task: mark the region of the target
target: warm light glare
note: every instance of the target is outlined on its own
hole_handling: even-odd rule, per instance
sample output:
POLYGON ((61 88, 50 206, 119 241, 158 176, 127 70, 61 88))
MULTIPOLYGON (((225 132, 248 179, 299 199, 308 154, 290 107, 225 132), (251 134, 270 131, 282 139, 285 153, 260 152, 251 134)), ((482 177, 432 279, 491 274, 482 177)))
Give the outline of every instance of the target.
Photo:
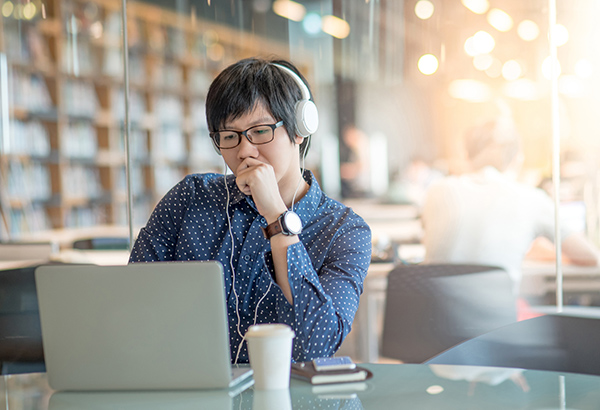
POLYGON ((492 59, 492 63, 489 68, 486 69, 485 72, 490 78, 498 78, 502 73, 502 63, 498 59, 493 57, 492 59))
POLYGON ((420 72, 426 75, 430 75, 436 72, 439 66, 438 59, 434 55, 430 54, 425 54, 419 58, 418 63, 418 68, 420 72))
POLYGON ((533 81, 528 79, 523 78, 514 81, 508 82, 504 85, 503 90, 504 94, 507 96, 518 100, 527 101, 537 100, 541 98, 541 95, 538 88, 537 84, 533 81))
POLYGON ((479 14, 483 14, 487 12, 489 8, 489 4, 488 0, 461 0, 461 1, 463 5, 474 13, 479 14))
POLYGON ((416 3, 415 8, 415 13, 418 18, 425 20, 429 18, 433 15, 434 11, 434 6, 430 1, 426 0, 421 0, 416 3))
POLYGON ((589 89, 585 87, 582 80, 578 77, 574 75, 561 75, 559 79, 558 85, 558 89, 561 94, 567 97, 572 98, 579 98, 584 97, 589 89))
POLYGON ((35 4, 31 2, 30 2, 23 6, 23 17, 27 20, 32 20, 35 15, 37 10, 35 4))
POLYGON ((488 85, 480 81, 468 79, 453 80, 449 86, 449 93, 453 98, 460 99, 472 102, 484 102, 489 100, 491 96, 491 91, 488 85))
POLYGON ((335 16, 329 15, 322 18, 322 31, 334 37, 341 39, 345 38, 349 35, 350 31, 350 25, 344 20, 335 16))
POLYGON ((506 80, 511 81, 518 79, 522 73, 522 69, 520 65, 517 61, 513 60, 508 60, 510 61, 505 62, 502 68, 502 75, 506 80))
POLYGON ((302 4, 289 0, 278 0, 273 3, 273 11, 278 15, 293 21, 301 21, 304 17, 306 13, 306 8, 302 4))
POLYGON ((532 41, 536 39, 539 35, 539 29, 538 25, 534 22, 530 20, 524 20, 518 25, 517 32, 519 37, 525 41, 532 41))
POLYGON ((431 385, 433 386, 429 386, 426 390, 427 393, 431 395, 436 395, 441 393, 445 390, 444 389, 442 386, 438 385, 431 385))
POLYGON ((585 59, 581 59, 576 63, 574 68, 575 70, 576 75, 582 78, 586 79, 591 77, 593 73, 593 68, 592 64, 589 60, 585 59))
POLYGON ((513 24, 513 20, 511 16, 503 10, 497 9, 491 9, 487 15, 487 19, 490 25, 499 31, 504 32, 508 31, 512 28, 513 24))
POLYGON ((566 27, 560 24, 556 24, 552 32, 552 40, 557 47, 559 47, 567 43, 569 39, 569 33, 566 27))
POLYGON ((478 31, 473 37, 473 43, 474 47, 478 54, 483 54, 490 53, 494 49, 495 45, 495 40, 490 34, 485 31, 478 31))
POLYGON ((476 69, 480 71, 484 71, 491 67, 491 66, 493 62, 493 58, 491 55, 487 54, 480 54, 482 55, 478 55, 473 58, 473 64, 476 69))
POLYGON ((9 17, 12 13, 14 9, 14 5, 13 4, 11 1, 6 1, 3 5, 1 11, 3 16, 5 17, 9 17))
POLYGON ((470 56, 473 57, 479 54, 475 47, 474 39, 473 37, 469 37, 465 42, 464 47, 465 52, 470 56))
MULTIPOLYGON (((547 57, 542 64, 542 74, 546 79, 550 79, 552 78, 552 74, 551 70, 552 66, 552 61, 551 57, 547 57)), ((554 75, 557 77, 559 76, 561 72, 561 68, 560 63, 558 60, 554 60, 554 65, 555 71, 554 75)))

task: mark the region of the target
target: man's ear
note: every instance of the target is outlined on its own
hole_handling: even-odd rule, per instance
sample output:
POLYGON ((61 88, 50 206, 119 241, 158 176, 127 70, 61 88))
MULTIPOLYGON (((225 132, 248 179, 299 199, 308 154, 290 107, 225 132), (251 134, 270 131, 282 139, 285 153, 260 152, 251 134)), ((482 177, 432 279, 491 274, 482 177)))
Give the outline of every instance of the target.
POLYGON ((304 137, 302 137, 298 135, 297 134, 295 138, 295 142, 298 146, 299 145, 304 141, 304 137))

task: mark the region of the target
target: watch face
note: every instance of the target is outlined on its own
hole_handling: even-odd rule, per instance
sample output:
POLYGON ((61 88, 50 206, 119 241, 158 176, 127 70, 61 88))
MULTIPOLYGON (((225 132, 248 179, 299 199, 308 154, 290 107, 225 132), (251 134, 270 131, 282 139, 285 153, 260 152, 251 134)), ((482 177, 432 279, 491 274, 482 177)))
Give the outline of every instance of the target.
POLYGON ((289 211, 285 213, 283 219, 283 227, 286 233, 294 235, 301 233, 302 229, 302 223, 298 215, 293 212, 289 211))

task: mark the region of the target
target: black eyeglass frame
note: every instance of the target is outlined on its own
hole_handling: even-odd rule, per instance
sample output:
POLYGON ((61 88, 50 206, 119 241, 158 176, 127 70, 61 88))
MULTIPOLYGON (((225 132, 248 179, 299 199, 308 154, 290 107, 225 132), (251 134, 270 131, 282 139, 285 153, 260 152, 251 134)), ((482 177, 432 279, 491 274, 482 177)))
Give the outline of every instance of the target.
POLYGON ((229 130, 227 129, 208 133, 213 140, 216 146, 220 149, 231 149, 235 148, 240 145, 243 135, 252 145, 263 145, 269 143, 273 141, 275 137, 275 130, 283 125, 284 121, 283 120, 273 124, 260 124, 250 127, 243 131, 229 130), (266 125, 272 129, 272 137, 269 141, 257 143, 253 142, 250 138, 247 133, 251 130, 258 127, 265 127, 266 125), (218 135, 223 132, 230 132, 234 133, 238 135, 238 139, 237 143, 233 146, 227 147, 223 147, 219 146, 218 135))

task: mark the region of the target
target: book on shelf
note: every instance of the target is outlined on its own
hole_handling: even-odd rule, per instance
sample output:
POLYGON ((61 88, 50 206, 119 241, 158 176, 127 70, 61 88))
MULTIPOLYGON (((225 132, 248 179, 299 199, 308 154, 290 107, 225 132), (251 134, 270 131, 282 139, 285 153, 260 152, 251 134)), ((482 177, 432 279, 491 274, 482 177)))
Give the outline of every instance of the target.
POLYGON ((372 373, 368 369, 357 366, 353 369, 321 371, 316 371, 312 362, 301 362, 299 363, 292 363, 291 368, 291 376, 294 378, 301 379, 309 382, 314 385, 353 382, 358 382, 366 380, 372 377, 372 373))

